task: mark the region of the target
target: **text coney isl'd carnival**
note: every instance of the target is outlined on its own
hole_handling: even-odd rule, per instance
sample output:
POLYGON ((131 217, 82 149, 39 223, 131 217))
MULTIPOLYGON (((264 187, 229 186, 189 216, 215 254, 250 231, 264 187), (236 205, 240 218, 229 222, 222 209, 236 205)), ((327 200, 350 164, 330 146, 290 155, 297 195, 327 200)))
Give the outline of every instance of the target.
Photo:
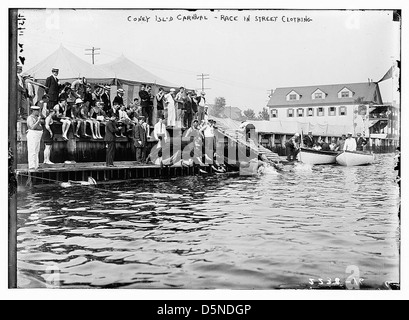
MULTIPOLYGON (((248 22, 271 22, 294 23, 306 23, 314 21, 311 17, 306 16, 300 17, 292 16, 278 16, 256 15, 246 15, 242 16, 234 15, 222 14, 214 17, 214 19, 227 22, 237 22, 241 21, 248 22)), ((155 15, 155 16, 142 15, 138 16, 133 16, 129 15, 126 19, 130 22, 146 23, 153 22, 167 22, 178 21, 182 22, 191 21, 208 21, 211 19, 206 15, 197 15, 199 14, 187 15, 179 14, 175 16, 170 15, 164 16, 155 15)))

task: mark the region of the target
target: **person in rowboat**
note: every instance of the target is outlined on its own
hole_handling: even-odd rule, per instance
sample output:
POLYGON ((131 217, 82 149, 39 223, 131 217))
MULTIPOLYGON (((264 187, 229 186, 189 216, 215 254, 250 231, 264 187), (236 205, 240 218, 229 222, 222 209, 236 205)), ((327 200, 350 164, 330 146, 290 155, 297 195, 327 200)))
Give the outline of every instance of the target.
POLYGON ((345 142, 343 150, 346 151, 355 151, 357 150, 357 146, 356 141, 352 136, 352 134, 350 131, 348 134, 348 137, 345 142))
POLYGON ((309 131, 307 136, 304 137, 303 142, 305 147, 309 148, 313 148, 315 142, 314 139, 312 132, 313 131, 309 131))
POLYGON ((367 144, 366 138, 362 137, 361 133, 357 133, 356 144, 357 142, 357 151, 364 151, 364 149, 367 144))

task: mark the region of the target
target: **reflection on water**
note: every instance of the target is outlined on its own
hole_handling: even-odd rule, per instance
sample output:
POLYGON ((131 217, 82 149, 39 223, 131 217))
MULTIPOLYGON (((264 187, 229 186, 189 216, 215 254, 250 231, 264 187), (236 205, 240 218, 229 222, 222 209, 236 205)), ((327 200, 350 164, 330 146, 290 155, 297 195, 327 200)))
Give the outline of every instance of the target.
POLYGON ((263 289, 308 287, 310 279, 339 279, 344 282, 351 275, 345 271, 349 265, 359 267, 359 277, 364 279, 363 288, 380 288, 386 280, 399 282, 399 246, 398 189, 394 182, 393 159, 391 155, 381 155, 375 165, 363 167, 319 166, 311 167, 297 165, 279 173, 271 171, 260 177, 203 176, 178 178, 170 180, 148 180, 94 188, 78 186, 70 188, 48 187, 18 193, 18 268, 21 287, 35 287, 56 284, 61 287, 146 288, 172 288, 195 289, 227 288, 234 289, 263 289))

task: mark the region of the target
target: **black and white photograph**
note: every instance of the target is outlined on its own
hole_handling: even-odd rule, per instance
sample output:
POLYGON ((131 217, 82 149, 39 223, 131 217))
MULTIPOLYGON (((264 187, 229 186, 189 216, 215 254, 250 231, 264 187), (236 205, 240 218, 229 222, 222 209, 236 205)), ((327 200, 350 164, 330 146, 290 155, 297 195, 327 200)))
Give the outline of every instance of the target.
POLYGON ((9 289, 109 289, 185 291, 246 290, 284 292, 292 290, 314 292, 322 290, 352 292, 401 290, 401 125, 401 99, 402 11, 399 7, 387 9, 367 8, 217 8, 198 7, 150 8, 114 7, 56 8, 9 7, 8 12, 8 285, 9 289))

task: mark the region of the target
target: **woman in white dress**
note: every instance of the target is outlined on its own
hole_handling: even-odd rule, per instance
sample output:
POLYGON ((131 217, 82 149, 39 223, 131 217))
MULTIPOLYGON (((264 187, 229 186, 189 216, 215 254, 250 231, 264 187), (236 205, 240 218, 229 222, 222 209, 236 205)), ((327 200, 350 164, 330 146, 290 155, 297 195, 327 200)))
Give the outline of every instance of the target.
POLYGON ((172 88, 169 93, 165 96, 165 100, 167 111, 167 126, 173 127, 176 126, 176 117, 175 102, 174 97, 175 99, 175 89, 172 88))

